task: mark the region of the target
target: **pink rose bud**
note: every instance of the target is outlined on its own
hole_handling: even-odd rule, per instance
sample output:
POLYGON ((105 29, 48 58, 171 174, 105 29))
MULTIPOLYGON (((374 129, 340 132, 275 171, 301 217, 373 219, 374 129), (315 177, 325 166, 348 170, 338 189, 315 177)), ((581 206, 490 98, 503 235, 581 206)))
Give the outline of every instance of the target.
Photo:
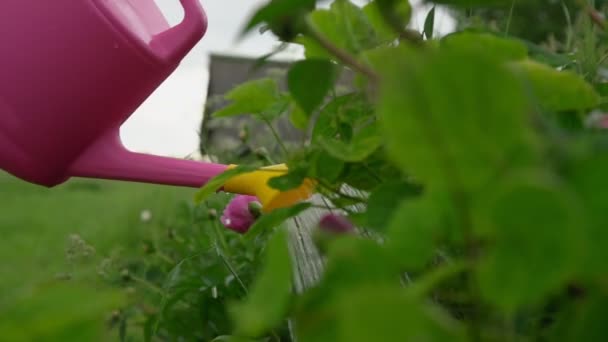
POLYGON ((592 112, 587 117, 585 120, 585 125, 589 128, 591 128, 603 130, 608 129, 608 113, 603 112, 599 110, 596 110, 592 112))
POLYGON ((345 217, 341 215, 331 214, 327 214, 323 217, 322 217, 319 223, 319 228, 323 231, 333 233, 341 234, 346 233, 351 233, 355 231, 354 227, 350 221, 345 217))
POLYGON ((220 220, 224 226, 234 231, 242 234, 246 233, 259 215, 259 211, 251 210, 260 207, 258 200, 255 196, 241 195, 236 195, 229 203, 226 207, 220 220))

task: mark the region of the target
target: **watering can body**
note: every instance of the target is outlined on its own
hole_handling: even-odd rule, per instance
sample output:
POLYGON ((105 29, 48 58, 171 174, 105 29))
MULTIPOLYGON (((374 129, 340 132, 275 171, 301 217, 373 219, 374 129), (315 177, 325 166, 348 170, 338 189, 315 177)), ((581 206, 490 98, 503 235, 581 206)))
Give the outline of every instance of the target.
MULTIPOLYGON (((206 16, 198 0, 179 0, 184 10, 184 20, 171 28, 153 0, 0 0, 0 43, 3 49, 0 55, 0 168, 26 181, 50 187, 61 183, 73 176, 199 187, 215 176, 226 170, 229 166, 131 152, 124 148, 119 138, 119 127, 153 91, 172 73, 186 54, 203 36, 207 25, 206 16)), ((310 195, 311 187, 307 186, 281 193, 267 185, 268 179, 286 173, 286 167, 280 166, 253 172, 228 181, 224 185, 224 190, 258 196, 266 210, 289 205, 310 195)))
POLYGON ((221 172, 226 167, 193 164, 189 162, 127 152, 118 139, 119 127, 136 109, 174 70, 185 55, 202 37, 206 29, 206 18, 198 0, 180 0, 185 12, 183 22, 171 28, 153 0, 2 0, 0 4, 0 43, 4 47, 0 57, 0 168, 28 181, 47 186, 51 186, 61 183, 71 176, 82 176, 146 181, 171 184, 190 183, 201 185, 206 171, 221 172))

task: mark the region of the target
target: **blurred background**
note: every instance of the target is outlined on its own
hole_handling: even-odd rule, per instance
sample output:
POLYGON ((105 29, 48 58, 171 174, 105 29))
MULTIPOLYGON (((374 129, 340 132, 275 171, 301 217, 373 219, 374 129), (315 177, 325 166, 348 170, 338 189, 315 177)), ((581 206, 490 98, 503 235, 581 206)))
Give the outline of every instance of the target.
MULTIPOLYGON (((190 53, 175 72, 137 111, 124 125, 121 134, 123 141, 128 148, 135 151, 180 157, 199 155, 199 130, 203 116, 203 110, 207 95, 207 86, 209 79, 209 54, 236 56, 248 58, 258 58, 278 47, 276 38, 270 33, 253 32, 243 37, 240 34, 247 20, 255 9, 267 1, 261 0, 242 1, 238 0, 206 0, 201 1, 207 13, 209 24, 208 30, 204 38, 190 53)), ((155 0, 172 25, 178 23, 184 15, 178 1, 164 0, 155 0)), ((455 23, 451 16, 443 10, 437 10, 435 30, 444 34, 454 29, 455 23)), ((412 2, 416 14, 412 22, 412 27, 421 28, 430 7, 419 0, 412 2)), ((275 56, 279 60, 294 60, 304 53, 298 46, 292 46, 275 56)), ((329 6, 330 1, 323 1, 320 6, 329 6)), ((357 0, 353 2, 362 5, 367 1, 357 0)))

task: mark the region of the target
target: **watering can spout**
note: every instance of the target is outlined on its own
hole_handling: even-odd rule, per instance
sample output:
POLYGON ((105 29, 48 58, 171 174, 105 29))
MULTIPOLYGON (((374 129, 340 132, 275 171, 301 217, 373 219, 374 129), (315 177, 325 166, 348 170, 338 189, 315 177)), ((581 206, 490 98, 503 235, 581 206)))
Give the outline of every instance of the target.
MULTIPOLYGON (((192 187, 200 187, 216 176, 234 166, 171 158, 132 152, 127 150, 123 145, 117 132, 111 132, 92 144, 71 166, 69 170, 69 176, 141 182, 192 187)), ((257 196, 262 204, 263 211, 268 212, 278 208, 289 206, 307 199, 313 194, 314 183, 306 179, 299 187, 286 191, 280 191, 269 186, 268 181, 272 178, 282 176, 288 172, 286 165, 276 165, 239 175, 228 180, 222 188, 228 192, 257 196)))
POLYGON ((191 187, 200 187, 210 179, 226 170, 227 166, 224 165, 172 158, 132 152, 126 149, 120 140, 118 132, 113 132, 104 136, 88 148, 71 166, 69 172, 71 176, 90 178, 110 179, 191 187))
MULTIPOLYGON (((223 188, 226 191, 236 193, 256 196, 261 201, 263 212, 269 212, 275 209, 290 206, 298 202, 306 200, 312 196, 315 184, 312 180, 306 179, 297 187, 288 190, 282 191, 275 189, 268 185, 269 180, 273 178, 285 175, 288 171, 287 165, 282 164, 265 167, 251 172, 238 175, 226 181, 223 188)), ((235 167, 232 164, 229 168, 235 167)))

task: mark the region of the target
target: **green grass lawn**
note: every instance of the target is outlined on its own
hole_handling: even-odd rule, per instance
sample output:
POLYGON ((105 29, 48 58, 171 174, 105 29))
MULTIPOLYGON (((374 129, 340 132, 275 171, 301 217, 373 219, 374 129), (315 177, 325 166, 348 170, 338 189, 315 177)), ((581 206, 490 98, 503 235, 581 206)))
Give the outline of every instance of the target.
MULTIPOLYGON (((0 173, 0 261, 0 321, 3 313, 12 311, 19 312, 21 303, 30 300, 38 301, 35 297, 38 290, 56 282, 60 275, 70 273, 71 267, 66 257, 66 248, 71 235, 76 234, 93 247, 97 258, 107 255, 118 249, 134 250, 141 247, 141 241, 154 234, 158 234, 164 223, 172 216, 179 201, 191 201, 195 190, 157 185, 77 179, 51 189, 28 184, 4 173, 0 173), (150 222, 142 222, 140 215, 143 210, 149 210, 153 216, 150 222)), ((65 306, 78 306, 80 301, 88 299, 63 295, 59 294, 65 306)), ((80 282, 86 287, 95 289, 101 287, 93 276, 80 282)), ((95 265, 90 265, 89 271, 95 273, 95 265)))

